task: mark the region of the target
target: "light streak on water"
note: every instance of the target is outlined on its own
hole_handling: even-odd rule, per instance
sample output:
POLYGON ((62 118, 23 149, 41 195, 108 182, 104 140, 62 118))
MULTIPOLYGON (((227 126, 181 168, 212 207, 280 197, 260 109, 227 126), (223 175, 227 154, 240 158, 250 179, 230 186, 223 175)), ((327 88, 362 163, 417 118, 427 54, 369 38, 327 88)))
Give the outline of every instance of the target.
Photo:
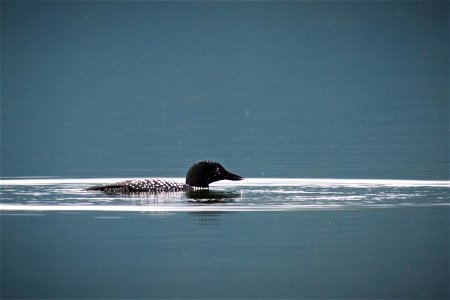
MULTIPOLYGON (((30 179, 6 179, 0 181, 1 191, 0 211, 72 211, 137 212, 209 212, 281 211, 322 210, 383 208, 418 206, 449 206, 450 181, 349 179, 336 179, 250 178, 237 183, 224 181, 212 184, 209 191, 162 193, 158 194, 146 193, 125 195, 86 191, 84 189, 91 185, 114 182, 122 180, 117 178, 83 179, 57 178, 34 178, 30 179)), ((164 178, 182 182, 183 178, 164 178)))

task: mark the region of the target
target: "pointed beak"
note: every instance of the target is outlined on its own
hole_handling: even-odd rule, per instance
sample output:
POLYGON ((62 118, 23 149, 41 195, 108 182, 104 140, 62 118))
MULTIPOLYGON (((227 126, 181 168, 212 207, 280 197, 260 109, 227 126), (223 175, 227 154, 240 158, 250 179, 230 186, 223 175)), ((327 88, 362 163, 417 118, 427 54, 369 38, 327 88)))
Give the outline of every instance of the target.
POLYGON ((226 175, 225 173, 224 175, 224 179, 230 180, 234 181, 243 180, 244 178, 240 176, 227 171, 226 175))

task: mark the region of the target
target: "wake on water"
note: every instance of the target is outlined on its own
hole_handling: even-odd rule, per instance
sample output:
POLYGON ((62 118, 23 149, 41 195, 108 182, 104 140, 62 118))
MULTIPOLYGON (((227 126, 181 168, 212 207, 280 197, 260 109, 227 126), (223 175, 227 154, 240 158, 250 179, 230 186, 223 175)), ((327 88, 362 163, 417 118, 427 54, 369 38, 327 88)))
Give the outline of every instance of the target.
MULTIPOLYGON (((307 179, 285 178, 251 178, 238 182, 223 181, 212 184, 208 191, 186 192, 124 194, 105 194, 101 192, 89 192, 84 189, 91 185, 116 182, 125 179, 111 178, 90 179, 48 178, 14 179, 0 180, 1 192, 0 211, 108 211, 163 212, 216 211, 291 211, 317 209, 353 209, 422 206, 449 206, 450 181, 349 179, 307 179)), ((163 178, 183 182, 184 178, 163 178)))

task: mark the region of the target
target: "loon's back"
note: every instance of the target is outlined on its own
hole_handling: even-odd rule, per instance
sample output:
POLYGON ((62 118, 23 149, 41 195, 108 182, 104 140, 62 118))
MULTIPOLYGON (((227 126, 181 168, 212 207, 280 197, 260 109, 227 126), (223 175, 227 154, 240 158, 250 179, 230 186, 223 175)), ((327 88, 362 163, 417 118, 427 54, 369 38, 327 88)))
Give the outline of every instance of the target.
POLYGON ((189 185, 176 182, 175 181, 159 179, 145 179, 143 180, 130 180, 109 184, 91 187, 86 189, 92 191, 101 191, 109 193, 128 193, 151 192, 170 192, 187 191, 193 189, 189 185))
POLYGON ((128 193, 151 192, 172 192, 187 191, 197 189, 207 189, 210 183, 224 179, 231 180, 242 180, 243 178, 226 170, 219 163, 212 161, 200 161, 191 166, 186 176, 186 184, 176 182, 168 180, 158 179, 130 180, 105 185, 95 186, 85 189, 91 191, 101 191, 109 193, 128 193))

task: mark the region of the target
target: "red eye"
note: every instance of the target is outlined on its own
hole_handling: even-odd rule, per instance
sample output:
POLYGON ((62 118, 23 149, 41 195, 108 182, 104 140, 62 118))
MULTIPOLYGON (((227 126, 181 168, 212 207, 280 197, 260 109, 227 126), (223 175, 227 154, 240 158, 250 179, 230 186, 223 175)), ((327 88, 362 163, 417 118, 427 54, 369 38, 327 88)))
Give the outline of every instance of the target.
POLYGON ((220 169, 218 166, 215 171, 216 174, 220 174, 220 169))

